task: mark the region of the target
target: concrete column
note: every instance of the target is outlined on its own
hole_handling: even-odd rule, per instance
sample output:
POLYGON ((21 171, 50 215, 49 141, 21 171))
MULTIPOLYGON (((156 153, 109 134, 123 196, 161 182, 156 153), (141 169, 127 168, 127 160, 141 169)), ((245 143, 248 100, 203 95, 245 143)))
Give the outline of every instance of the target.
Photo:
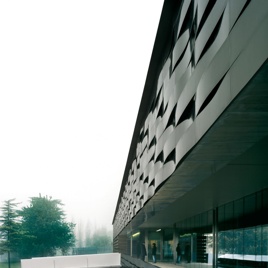
POLYGON ((132 234, 131 232, 130 241, 130 256, 133 256, 133 249, 132 251, 133 247, 132 234))
POLYGON ((160 261, 163 261, 163 238, 164 240, 163 235, 163 228, 160 232, 160 261))
POLYGON ((148 262, 148 253, 149 255, 148 250, 148 230, 145 230, 145 246, 147 254, 147 256, 145 256, 145 261, 148 262))
POLYGON ((177 255, 176 251, 176 247, 178 243, 178 236, 176 228, 176 224, 174 224, 173 227, 173 250, 172 248, 173 254, 173 259, 174 263, 176 263, 177 255))
POLYGON ((217 268, 218 254, 218 208, 217 208, 213 210, 213 224, 212 228, 213 236, 213 257, 212 261, 213 267, 217 268))

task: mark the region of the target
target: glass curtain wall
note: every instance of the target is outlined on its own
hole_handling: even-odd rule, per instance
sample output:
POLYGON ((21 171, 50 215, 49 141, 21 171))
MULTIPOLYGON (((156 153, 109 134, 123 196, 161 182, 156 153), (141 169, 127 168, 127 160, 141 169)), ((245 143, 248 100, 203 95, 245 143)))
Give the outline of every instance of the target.
POLYGON ((152 249, 154 242, 156 245, 156 249, 157 247, 156 254, 156 261, 169 262, 173 262, 173 250, 174 246, 173 235, 173 229, 167 229, 160 229, 156 231, 148 231, 148 261, 151 262, 153 261, 152 254, 152 249))
MULTIPOLYGON (((211 210, 182 221, 176 224, 176 229, 178 240, 180 247, 180 261, 179 265, 185 267, 212 267, 214 262, 216 267, 268 267, 268 189, 261 191, 223 205, 211 210)), ((162 229, 157 230, 148 230, 148 261, 152 263, 152 247, 155 242, 157 248, 156 255, 156 261, 172 262, 177 258, 175 249, 177 245, 177 239, 174 240, 174 229, 162 229)), ((145 241, 144 232, 139 232, 128 237, 132 244, 131 249, 133 257, 139 258, 141 243, 145 241)))
POLYGON ((207 212, 203 213, 189 219, 185 220, 181 222, 176 225, 178 229, 179 233, 179 241, 181 254, 180 259, 180 265, 186 267, 197 267, 212 266, 213 242, 212 230, 213 222, 213 214, 212 210, 207 212))
POLYGON ((181 261, 180 265, 190 267, 213 267, 213 255, 215 258, 215 264, 218 267, 268 267, 268 189, 261 191, 218 207, 214 211, 209 211, 193 217, 176 224, 179 234, 179 241, 181 249, 181 261), (213 237, 213 229, 217 231, 213 237), (216 212, 217 217, 213 218, 216 212))
POLYGON ((218 212, 218 262, 219 266, 230 267, 238 267, 242 266, 255 267, 268 267, 268 191, 266 190, 251 195, 219 207, 218 212))
POLYGON ((162 260, 161 259, 161 232, 160 230, 158 231, 148 231, 148 260, 149 262, 153 262, 152 253, 152 249, 154 242, 156 245, 156 261, 162 260))
POLYGON ((171 229, 164 229, 163 232, 163 261, 168 262, 173 262, 173 249, 174 245, 173 236, 173 230, 171 229))

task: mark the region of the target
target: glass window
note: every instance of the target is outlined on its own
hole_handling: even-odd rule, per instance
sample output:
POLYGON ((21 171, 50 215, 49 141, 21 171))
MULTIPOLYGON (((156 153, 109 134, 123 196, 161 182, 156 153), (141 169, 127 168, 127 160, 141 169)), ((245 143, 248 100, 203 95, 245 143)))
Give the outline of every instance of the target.
POLYGON ((149 262, 151 262, 153 261, 152 254, 152 249, 154 242, 156 245, 156 261, 162 260, 161 259, 161 253, 160 255, 161 249, 161 242, 160 244, 161 238, 161 232, 159 231, 149 231, 148 234, 148 258, 149 262))
POLYGON ((163 259, 167 261, 173 261, 173 249, 174 245, 173 236, 173 229, 164 229, 163 236, 163 259))
POLYGON ((227 265, 231 267, 249 266, 250 267, 260 266, 263 261, 268 262, 268 231, 267 222, 263 222, 267 213, 265 192, 262 191, 219 207, 218 212, 218 261, 222 266, 227 265))

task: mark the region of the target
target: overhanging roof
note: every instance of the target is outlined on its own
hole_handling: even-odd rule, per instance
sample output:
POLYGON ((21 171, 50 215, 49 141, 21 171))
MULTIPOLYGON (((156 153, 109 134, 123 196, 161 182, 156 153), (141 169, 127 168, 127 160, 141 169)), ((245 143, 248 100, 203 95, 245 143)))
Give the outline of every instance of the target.
POLYGON ((124 231, 132 230, 138 228, 147 228, 170 227, 177 222, 194 215, 214 208, 215 207, 268 187, 268 66, 268 61, 266 61, 257 73, 196 145, 186 156, 173 174, 164 184, 160 190, 151 198, 131 221, 127 226, 124 231))

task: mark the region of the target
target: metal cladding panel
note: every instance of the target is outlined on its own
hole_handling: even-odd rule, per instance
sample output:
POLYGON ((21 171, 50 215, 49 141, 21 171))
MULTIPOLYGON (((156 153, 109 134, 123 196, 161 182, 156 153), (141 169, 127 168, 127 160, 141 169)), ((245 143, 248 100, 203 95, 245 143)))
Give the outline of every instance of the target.
MULTIPOLYGON (((156 196, 160 186, 176 173, 178 183, 185 189, 184 193, 191 188, 184 181, 186 177, 175 170, 179 165, 183 165, 184 158, 194 147, 198 148, 198 143, 268 58, 268 1, 235 1, 231 0, 213 1, 206 0, 196 1, 185 0, 181 2, 181 7, 178 14, 171 14, 178 19, 174 19, 173 32, 176 36, 168 56, 161 66, 158 76, 154 77, 156 89, 151 97, 152 107, 139 131, 145 136, 136 141, 136 155, 133 160, 133 171, 130 180, 134 184, 132 189, 139 191, 139 195, 135 194, 135 203, 132 209, 125 213, 120 212, 123 208, 119 206, 115 214, 114 229, 114 236, 118 235, 152 197, 156 196)), ((130 201, 133 196, 129 193, 124 193, 125 198, 130 201)), ((223 151, 222 158, 227 157, 223 151)), ((165 23, 162 19, 161 24, 165 23)), ((235 146, 231 149, 236 150, 235 146)))

